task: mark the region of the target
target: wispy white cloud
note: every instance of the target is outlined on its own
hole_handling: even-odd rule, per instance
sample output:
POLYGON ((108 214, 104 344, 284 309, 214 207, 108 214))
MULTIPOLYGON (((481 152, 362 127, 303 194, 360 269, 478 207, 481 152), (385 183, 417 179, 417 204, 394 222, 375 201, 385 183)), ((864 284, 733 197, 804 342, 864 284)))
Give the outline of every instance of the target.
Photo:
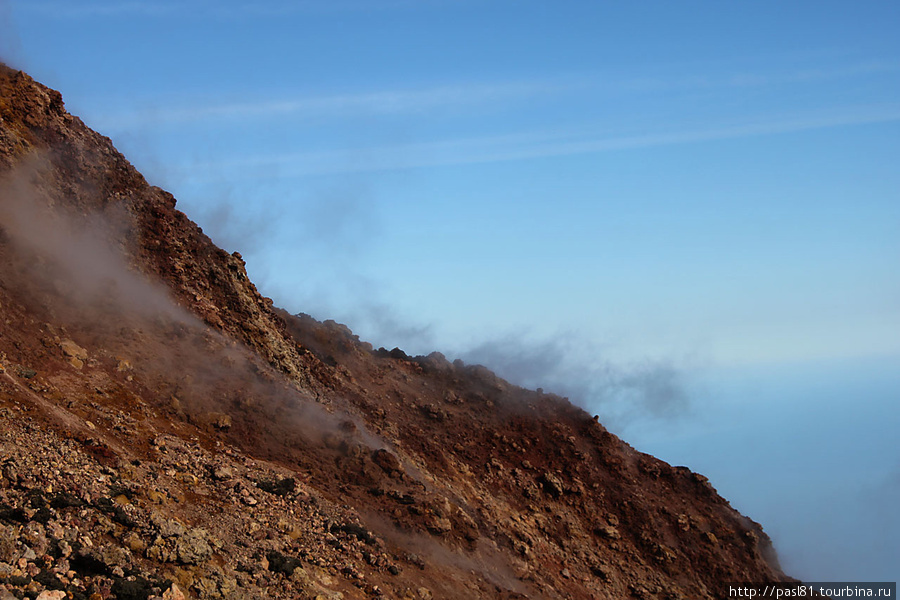
POLYGON ((782 66, 764 69, 747 69, 736 71, 721 67, 713 73, 703 72, 665 76, 651 76, 628 78, 610 83, 609 88, 623 91, 640 92, 727 89, 823 83, 872 75, 895 73, 900 71, 900 61, 894 60, 871 59, 843 64, 833 64, 788 68, 782 66))
POLYGON ((10 4, 17 11, 40 14, 40 16, 58 19, 81 19, 103 17, 136 16, 147 17, 164 17, 182 12, 187 3, 182 3, 159 1, 155 2, 127 1, 96 1, 70 2, 54 0, 13 0, 10 4))
POLYGON ((74 2, 59 0, 14 0, 10 3, 15 9, 58 19, 78 19, 112 17, 166 17, 171 16, 212 17, 225 19, 287 16, 308 13, 328 13, 354 11, 378 11, 413 8, 449 6, 462 3, 466 0, 302 0, 257 2, 242 0, 187 0, 182 2, 118 0, 99 0, 74 2))
POLYGON ((389 116, 413 117, 442 110, 457 110, 485 107, 508 109, 511 105, 551 99, 561 102, 558 109, 564 112, 568 104, 591 98, 598 103, 625 96, 657 98, 663 93, 670 94, 798 85, 806 85, 900 72, 900 62, 873 59, 844 65, 763 71, 745 71, 732 73, 667 75, 649 74, 582 73, 530 79, 486 82, 461 82, 429 87, 301 95, 276 99, 262 98, 215 104, 202 99, 180 106, 156 107, 117 113, 108 111, 91 119, 93 125, 105 131, 114 132, 152 125, 210 123, 225 125, 250 119, 270 119, 302 121, 308 119, 389 116))
POLYGON ((518 134, 451 139, 412 144, 297 153, 285 153, 211 162, 191 167, 192 177, 203 177, 203 172, 244 172, 248 178, 264 171, 269 176, 294 177, 357 172, 398 170, 510 161, 688 144, 771 135, 831 128, 900 121, 900 104, 852 107, 826 114, 761 118, 746 121, 721 124, 715 127, 667 131, 656 131, 625 135, 588 133, 571 130, 530 132, 518 134))
POLYGON ((185 107, 148 109, 124 114, 100 115, 91 121, 95 126, 105 130, 120 130, 151 123, 160 124, 167 123, 178 124, 212 120, 242 120, 256 118, 294 119, 402 114, 409 115, 442 109, 508 102, 518 99, 549 95, 575 89, 581 84, 573 81, 549 80, 513 81, 490 83, 465 83, 427 88, 391 90, 311 96, 274 100, 249 101, 215 105, 198 105, 185 107))

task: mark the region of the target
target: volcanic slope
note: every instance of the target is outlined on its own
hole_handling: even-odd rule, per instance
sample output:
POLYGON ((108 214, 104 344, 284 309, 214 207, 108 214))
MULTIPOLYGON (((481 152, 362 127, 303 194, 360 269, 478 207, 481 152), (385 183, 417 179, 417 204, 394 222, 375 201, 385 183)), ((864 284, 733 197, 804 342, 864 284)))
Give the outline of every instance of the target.
POLYGON ((0 599, 62 590, 71 598, 390 598, 411 599, 534 598, 712 598, 725 596, 724 582, 787 580, 761 527, 732 509, 703 476, 635 451, 562 397, 517 388, 480 366, 372 348, 339 323, 279 311, 249 280, 240 254, 226 254, 175 206, 175 198, 146 181, 110 143, 65 111, 61 95, 13 68, 0 69, 0 531, 0 599))

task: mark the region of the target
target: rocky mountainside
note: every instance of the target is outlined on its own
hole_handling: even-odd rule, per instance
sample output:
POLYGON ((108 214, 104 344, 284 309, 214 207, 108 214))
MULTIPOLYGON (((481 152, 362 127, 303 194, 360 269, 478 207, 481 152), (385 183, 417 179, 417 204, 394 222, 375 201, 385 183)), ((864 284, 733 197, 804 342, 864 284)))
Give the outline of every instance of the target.
POLYGON ((148 183, 110 143, 65 111, 61 95, 13 69, 0 69, 0 598, 78 599, 215 598, 579 599, 602 598, 670 599, 723 597, 723 582, 787 580, 761 527, 732 509, 703 476, 637 452, 564 398, 512 386, 483 367, 448 361, 440 354, 412 357, 399 350, 375 349, 338 323, 280 311, 249 281, 241 256, 221 250, 176 207, 172 195, 148 183))

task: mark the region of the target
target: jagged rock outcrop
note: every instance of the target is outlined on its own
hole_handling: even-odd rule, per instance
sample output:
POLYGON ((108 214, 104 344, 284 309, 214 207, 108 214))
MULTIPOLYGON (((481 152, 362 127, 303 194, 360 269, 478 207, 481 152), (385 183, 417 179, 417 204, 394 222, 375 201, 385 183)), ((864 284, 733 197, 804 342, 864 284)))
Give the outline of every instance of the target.
POLYGON ((172 195, 149 184, 109 142, 65 111, 61 95, 4 66, 0 70, 0 500, 0 596, 96 598, 706 598, 723 596, 725 581, 785 581, 761 526, 735 512, 702 476, 642 454, 612 435, 597 420, 558 396, 517 388, 482 367, 447 361, 440 353, 412 358, 399 350, 374 349, 340 324, 279 311, 249 280, 241 258, 221 250, 178 209, 172 195))

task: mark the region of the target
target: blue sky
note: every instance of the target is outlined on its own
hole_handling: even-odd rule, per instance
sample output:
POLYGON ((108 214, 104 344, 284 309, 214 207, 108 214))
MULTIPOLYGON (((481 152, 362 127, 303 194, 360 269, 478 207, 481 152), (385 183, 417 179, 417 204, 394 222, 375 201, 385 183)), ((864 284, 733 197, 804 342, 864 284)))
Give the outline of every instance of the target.
MULTIPOLYGON (((8 0, 0 3, 0 50, 7 61, 62 92, 68 108, 111 139, 153 183, 173 191, 181 208, 226 249, 242 251, 255 282, 282 307, 348 323, 364 340, 417 353, 437 350, 488 364, 518 382, 568 393, 640 448, 706 472, 734 504, 770 528, 798 575, 826 581, 830 557, 797 549, 815 531, 822 547, 847 537, 850 525, 823 518, 803 526, 798 515, 828 514, 827 498, 813 497, 822 510, 803 511, 758 484, 763 469, 785 464, 770 454, 748 464, 746 447, 720 448, 736 427, 770 428, 768 446, 807 457, 806 478, 825 485, 830 458, 818 453, 850 410, 860 433, 870 425, 874 441, 846 451, 869 470, 845 469, 846 484, 900 490, 900 456, 895 443, 900 368, 900 5, 894 2, 550 2, 489 0, 311 0, 304 2, 175 2, 8 0), (773 413, 806 407, 815 392, 824 408, 808 411, 804 427, 770 424, 773 413)), ((886 576, 857 550, 838 555, 849 579, 886 576)), ((862 518, 863 504, 846 499, 841 512, 862 518)), ((855 521, 851 531, 877 532, 855 521)), ((900 535, 895 515, 888 530, 900 535)))

